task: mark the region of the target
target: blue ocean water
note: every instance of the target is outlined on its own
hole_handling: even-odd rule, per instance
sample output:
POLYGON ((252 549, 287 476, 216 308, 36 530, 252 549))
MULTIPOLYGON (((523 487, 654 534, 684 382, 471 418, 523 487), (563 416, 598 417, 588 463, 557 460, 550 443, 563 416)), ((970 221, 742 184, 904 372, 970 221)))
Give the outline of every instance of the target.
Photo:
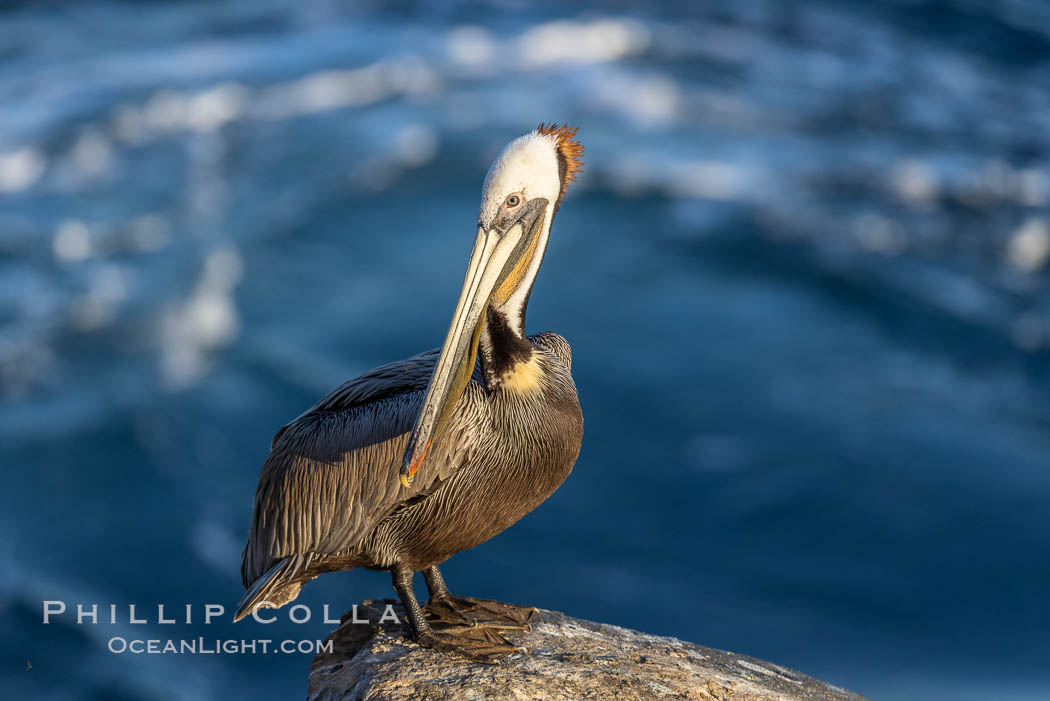
POLYGON ((357 572, 321 577, 301 594, 315 616, 309 623, 202 622, 204 604, 234 605, 240 595, 239 560, 258 472, 274 431, 338 383, 376 365, 437 346, 443 339, 469 253, 483 174, 502 143, 543 121, 574 122, 587 149, 585 172, 560 211, 529 310, 530 331, 557 330, 569 339, 587 426, 575 473, 547 503, 503 535, 450 561, 444 570, 453 590, 539 606, 767 658, 884 700, 1050 698, 1050 293, 1050 6, 1034 1, 623 3, 342 3, 239 1, 216 3, 37 3, 0 9, 0 664, 4 698, 81 699, 297 698, 304 693, 310 655, 135 655, 108 652, 111 637, 324 639, 323 604, 338 613, 361 599, 393 595, 386 574, 357 572), (43 626, 42 600, 103 605, 100 624, 77 624, 70 612, 43 626), (193 623, 157 624, 156 604, 178 611, 193 603, 193 623), (151 622, 128 624, 129 603, 151 622), (119 624, 106 624, 109 603, 120 606, 119 624))

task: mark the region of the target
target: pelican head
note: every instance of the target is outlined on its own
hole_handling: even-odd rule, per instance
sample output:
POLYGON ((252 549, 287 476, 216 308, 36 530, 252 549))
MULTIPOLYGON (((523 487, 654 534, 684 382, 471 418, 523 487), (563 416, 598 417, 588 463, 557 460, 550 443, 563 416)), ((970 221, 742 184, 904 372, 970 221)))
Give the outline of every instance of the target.
POLYGON ((468 383, 476 361, 479 341, 490 309, 501 316, 509 333, 524 341, 524 313, 527 300, 544 254, 553 218, 569 185, 580 168, 583 148, 575 139, 577 127, 544 125, 510 142, 494 161, 485 178, 475 243, 452 321, 424 399, 423 406, 407 445, 401 469, 401 481, 406 487, 424 459, 433 439, 444 425, 468 383))

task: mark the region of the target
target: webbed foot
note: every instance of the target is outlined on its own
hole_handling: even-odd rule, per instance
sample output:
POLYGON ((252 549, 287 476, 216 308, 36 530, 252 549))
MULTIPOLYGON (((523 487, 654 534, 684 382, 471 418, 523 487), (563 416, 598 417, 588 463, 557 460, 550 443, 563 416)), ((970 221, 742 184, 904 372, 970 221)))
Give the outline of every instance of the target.
POLYGON ((424 610, 436 621, 447 625, 478 626, 498 630, 514 630, 531 631, 530 619, 536 609, 532 607, 523 607, 496 601, 449 595, 428 603, 424 610))
POLYGON ((423 647, 460 656, 484 664, 498 664, 504 659, 514 654, 526 652, 524 648, 515 646, 493 630, 479 627, 473 628, 461 628, 454 633, 429 630, 415 636, 416 642, 423 647))

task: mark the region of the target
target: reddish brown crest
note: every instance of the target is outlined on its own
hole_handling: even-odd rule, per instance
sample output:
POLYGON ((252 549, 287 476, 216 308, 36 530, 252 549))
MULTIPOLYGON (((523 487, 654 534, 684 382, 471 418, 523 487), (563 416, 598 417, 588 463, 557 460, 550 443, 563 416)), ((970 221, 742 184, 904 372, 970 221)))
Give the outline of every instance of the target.
POLYGON ((559 167, 561 179, 561 190, 559 196, 559 203, 564 196, 570 183, 575 179, 577 173, 581 171, 583 163, 582 158, 584 146, 575 140, 579 128, 569 125, 558 125, 552 123, 548 124, 540 124, 537 129, 538 133, 554 137, 557 143, 559 167))

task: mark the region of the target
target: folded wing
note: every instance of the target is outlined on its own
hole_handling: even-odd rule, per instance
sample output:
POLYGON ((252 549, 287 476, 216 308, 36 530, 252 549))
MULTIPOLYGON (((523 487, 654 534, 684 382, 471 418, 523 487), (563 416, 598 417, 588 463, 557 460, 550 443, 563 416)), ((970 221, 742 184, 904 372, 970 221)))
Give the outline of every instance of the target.
MULTIPOLYGON (((264 600, 278 588, 295 582, 311 563, 333 556, 348 555, 384 519, 408 501, 427 496, 469 459, 472 443, 460 439, 470 422, 471 411, 461 412, 461 420, 451 423, 417 477, 407 489, 399 481, 400 464, 409 434, 420 410, 425 391, 439 353, 433 350, 402 361, 384 365, 340 386, 276 434, 260 476, 253 509, 253 521, 242 559, 242 580, 248 590, 238 610, 239 618, 257 601, 264 600)), ((477 391, 467 391, 461 402, 475 401, 477 391)))

